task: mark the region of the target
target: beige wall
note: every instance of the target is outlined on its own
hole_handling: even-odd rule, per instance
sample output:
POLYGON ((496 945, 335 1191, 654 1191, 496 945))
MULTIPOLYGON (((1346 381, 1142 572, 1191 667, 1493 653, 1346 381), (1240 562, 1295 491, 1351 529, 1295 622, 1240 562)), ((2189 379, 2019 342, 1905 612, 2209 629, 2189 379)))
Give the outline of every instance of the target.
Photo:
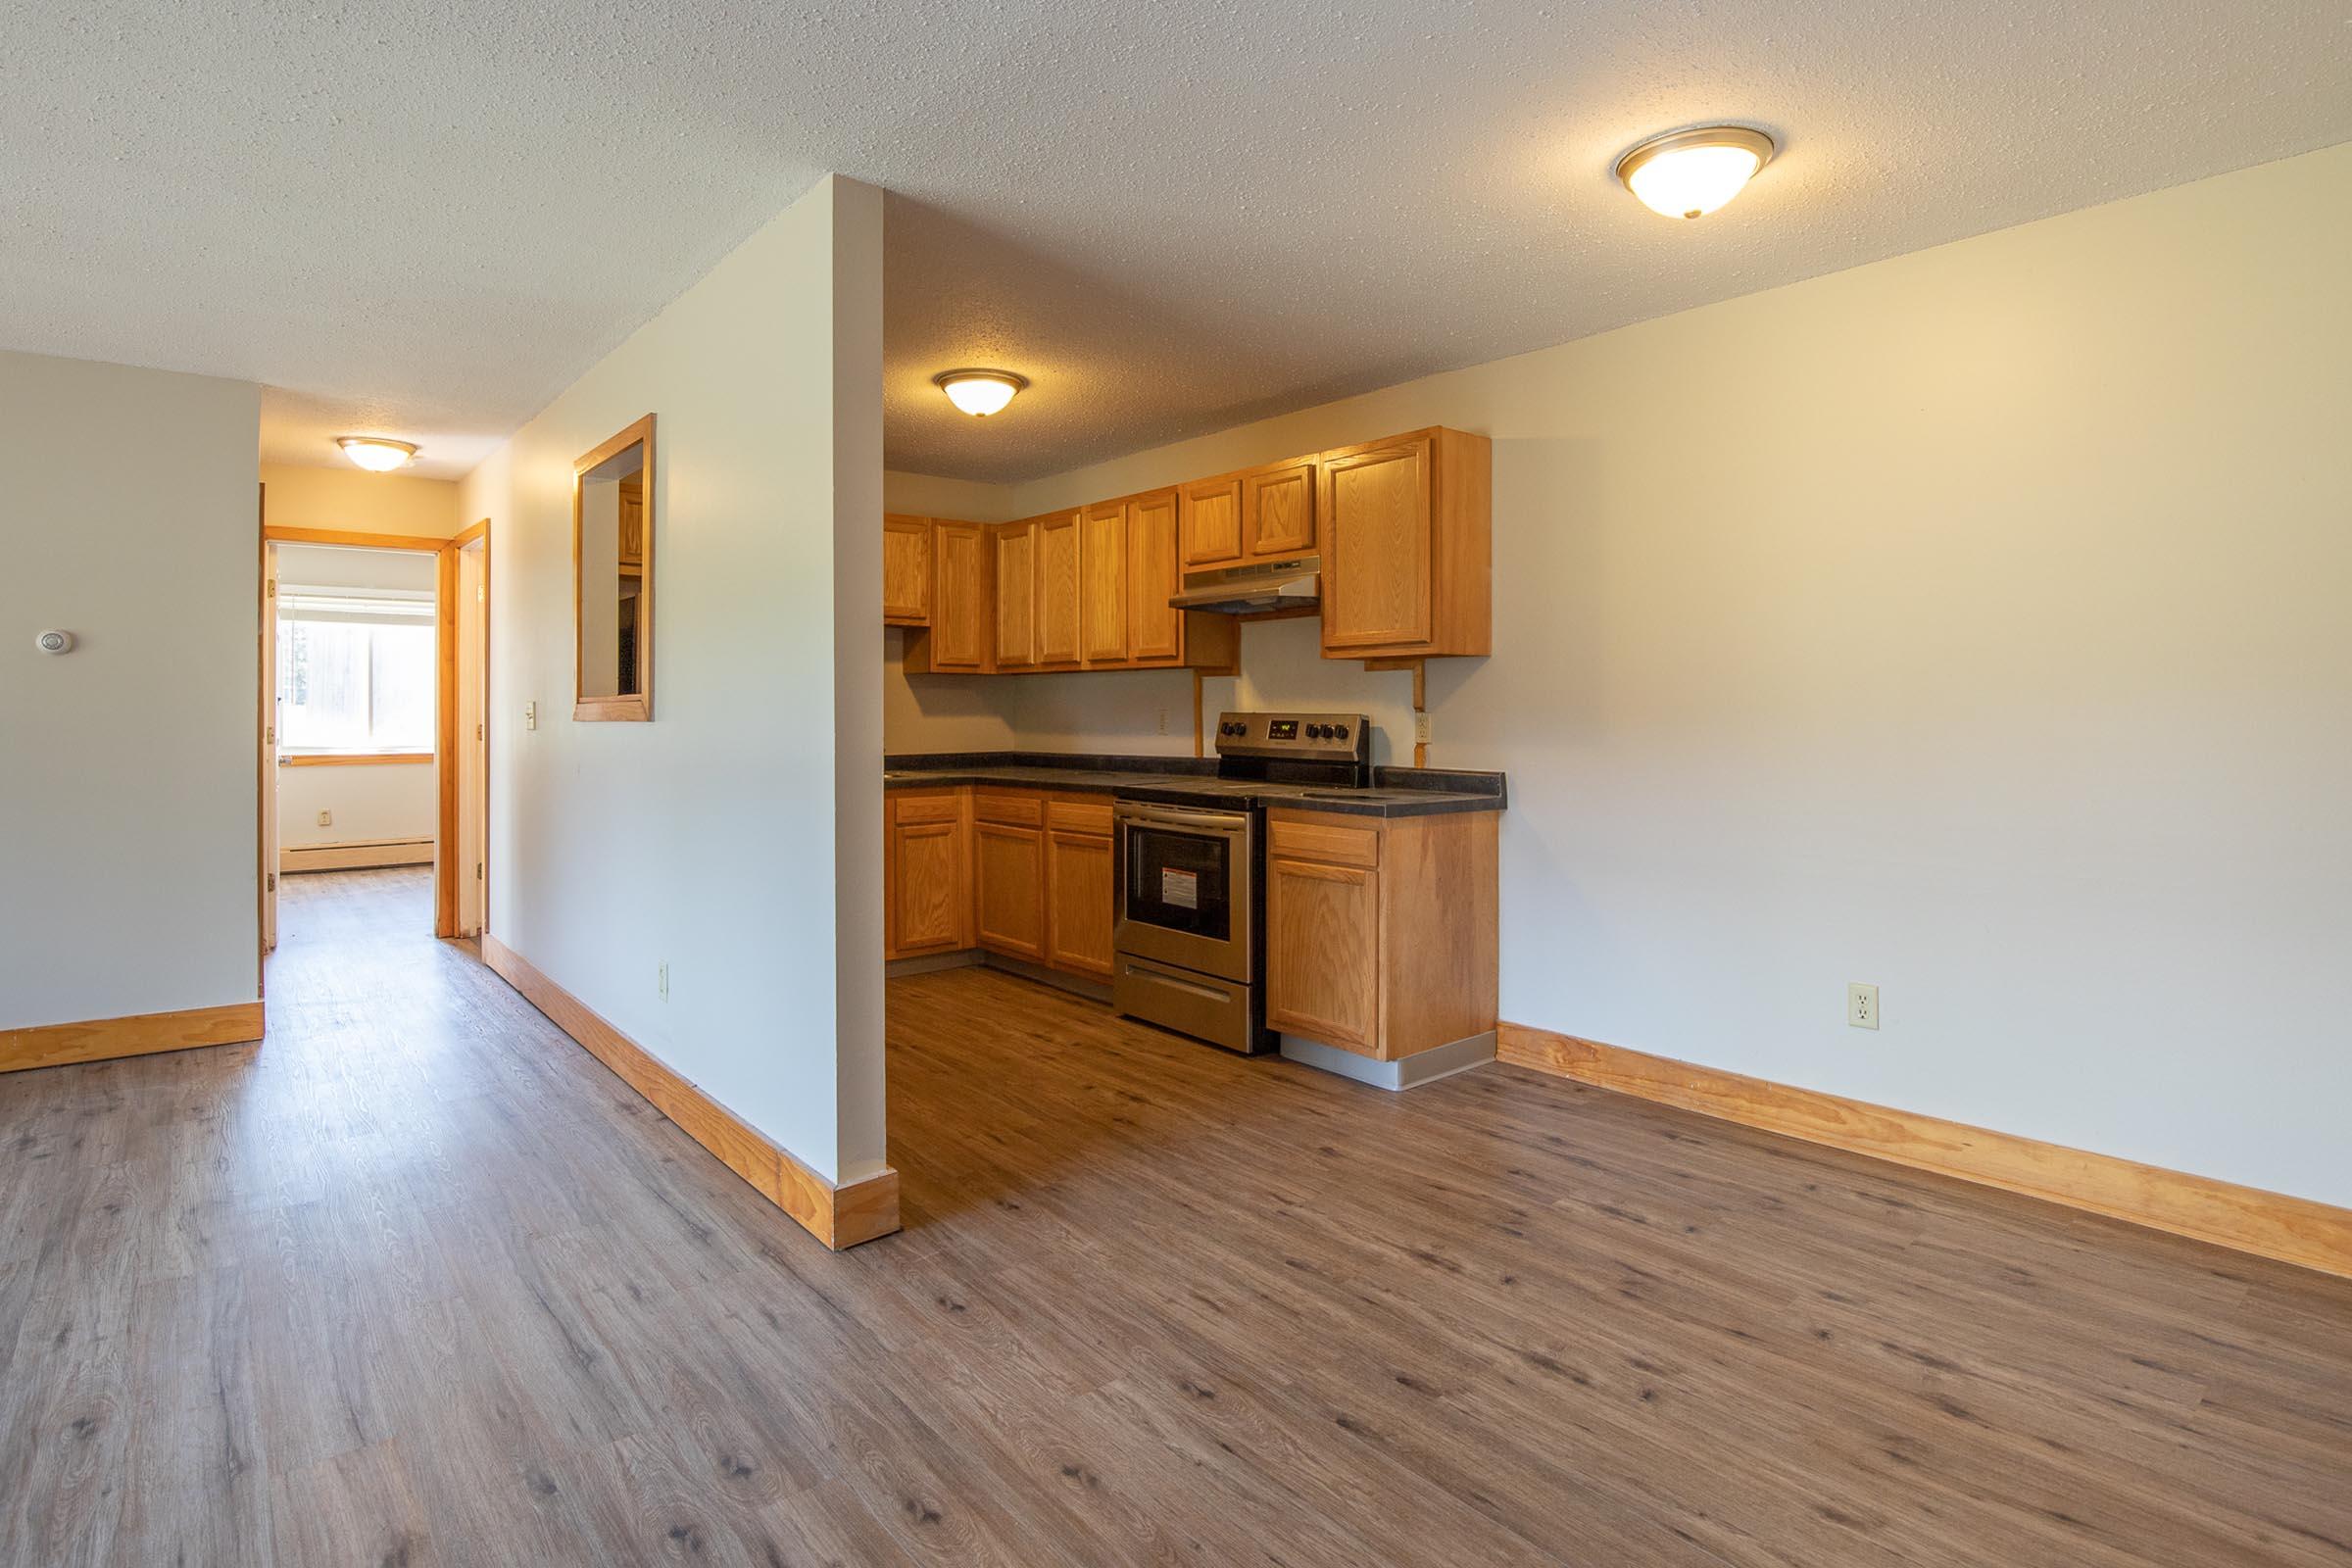
POLYGON ((247 383, 0 352, 0 466, 12 478, 0 519, 0 1029, 247 1003, 257 996, 258 526, 255 489, 260 391, 247 383), (69 629, 78 644, 63 657, 35 651, 36 632, 69 629))
POLYGON ((639 1043, 823 1175, 851 1181, 882 1163, 880 676, 868 630, 880 591, 880 192, 830 178, 758 233, 549 406, 462 484, 461 516, 492 518, 491 932, 639 1043), (574 722, 570 503, 573 460, 646 413, 656 414, 654 722, 574 722), (670 964, 669 999, 658 996, 658 964, 670 964))
POLYGON ((336 467, 263 464, 259 471, 266 487, 267 520, 272 526, 448 538, 478 518, 459 514, 459 483, 393 473, 375 474, 346 463, 336 467))
MULTIPOLYGON (((1505 1017, 1842 1095, 2340 1203, 2352 1203, 2352 147, 2342 147, 1933 250, 1009 489, 1009 517, 1434 422, 1494 436, 1495 655, 1432 663, 1433 761, 1511 772, 1502 865, 1505 1017), (1842 1024, 1847 981, 1882 986, 1881 1031, 1842 1024)), ((1250 705, 1360 705, 1397 741, 1410 708, 1401 679, 1319 660, 1310 626, 1251 626, 1236 697, 1250 705)), ((1136 676, 993 682, 1019 740, 1078 747, 1137 729, 1136 676)))

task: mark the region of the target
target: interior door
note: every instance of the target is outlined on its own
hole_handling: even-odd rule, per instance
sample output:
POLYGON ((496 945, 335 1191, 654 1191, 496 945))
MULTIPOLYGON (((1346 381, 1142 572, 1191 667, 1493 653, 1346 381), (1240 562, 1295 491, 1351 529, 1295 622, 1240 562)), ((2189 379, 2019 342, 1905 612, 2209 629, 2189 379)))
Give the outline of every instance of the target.
POLYGON ((458 660, 457 682, 458 854, 450 858, 458 883, 457 936, 478 936, 486 925, 486 690, 487 543, 478 541, 456 552, 458 660))
POLYGON ((280 722, 276 639, 278 553, 276 543, 265 540, 262 547, 259 645, 260 672, 259 845, 261 896, 261 941, 264 954, 272 952, 277 944, 277 879, 279 859, 278 737, 280 722))

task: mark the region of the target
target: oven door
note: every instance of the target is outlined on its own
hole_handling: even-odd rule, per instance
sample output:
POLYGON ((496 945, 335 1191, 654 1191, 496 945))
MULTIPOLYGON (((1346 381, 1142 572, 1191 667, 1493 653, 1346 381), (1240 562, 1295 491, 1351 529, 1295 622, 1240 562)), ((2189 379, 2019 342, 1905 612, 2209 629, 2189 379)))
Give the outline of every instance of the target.
POLYGON ((1122 801, 1115 806, 1120 878, 1114 945, 1117 951, 1242 983, 1250 983, 1254 829, 1249 812, 1197 809, 1122 801))

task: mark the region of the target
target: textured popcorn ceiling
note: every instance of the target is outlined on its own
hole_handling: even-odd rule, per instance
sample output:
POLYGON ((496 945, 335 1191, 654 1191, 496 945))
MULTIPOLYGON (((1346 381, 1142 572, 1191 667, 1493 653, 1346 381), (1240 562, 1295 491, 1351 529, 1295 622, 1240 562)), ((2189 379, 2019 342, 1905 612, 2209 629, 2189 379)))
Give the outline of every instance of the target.
POLYGON ((335 463, 330 436, 362 428, 420 442, 423 474, 456 475, 777 211, 833 169, 889 187, 888 460, 895 467, 995 480, 1022 477, 2021 221, 2352 138, 2352 12, 2299 0, 1657 0, 1449 5, 953 0, 808 3, 130 3, 9 4, 0 84, 0 346, 248 378, 266 383, 265 456, 335 463), (1785 155, 1725 213, 1685 226, 1643 211, 1610 179, 1613 155, 1652 131, 1719 117, 1757 122, 1784 139, 1785 155), (1037 383, 1005 415, 981 422, 953 412, 927 376, 956 363, 1004 364, 1037 383))

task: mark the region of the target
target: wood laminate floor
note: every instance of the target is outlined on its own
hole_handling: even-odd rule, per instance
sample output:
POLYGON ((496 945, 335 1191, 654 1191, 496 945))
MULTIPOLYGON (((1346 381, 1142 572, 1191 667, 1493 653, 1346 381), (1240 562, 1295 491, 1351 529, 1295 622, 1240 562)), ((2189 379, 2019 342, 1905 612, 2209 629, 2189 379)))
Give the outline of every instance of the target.
POLYGON ((0 1077, 0 1561, 12 1565, 905 1564, 1674 1565, 2352 1563, 2352 1285, 1496 1066, 1395 1098, 1285 1063, 1229 1057, 1006 976, 963 969, 891 983, 891 1123, 909 1229, 842 1256, 827 1253, 632 1095, 459 947, 432 942, 420 871, 289 877, 267 1043, 0 1077))

